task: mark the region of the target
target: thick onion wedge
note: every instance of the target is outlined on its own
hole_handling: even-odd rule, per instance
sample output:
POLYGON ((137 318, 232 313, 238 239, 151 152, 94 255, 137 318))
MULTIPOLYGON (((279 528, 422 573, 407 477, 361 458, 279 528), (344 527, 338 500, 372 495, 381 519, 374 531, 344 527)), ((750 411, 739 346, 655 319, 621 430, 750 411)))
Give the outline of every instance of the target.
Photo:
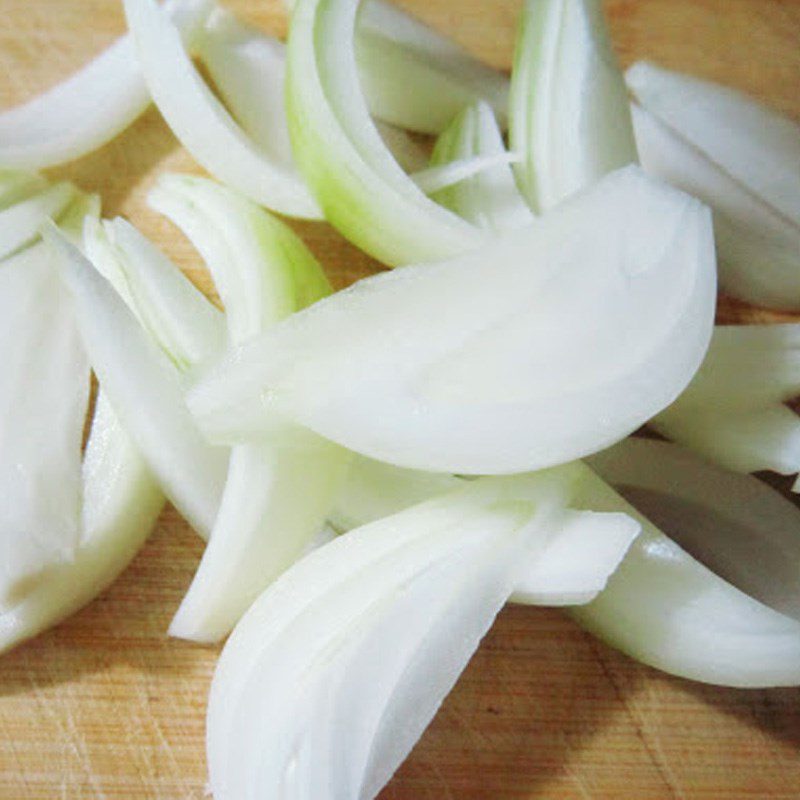
POLYGON ((0 524, 0 601, 7 604, 24 596, 27 587, 51 565, 72 560, 79 538, 81 440, 89 393, 89 366, 77 329, 69 295, 59 280, 51 254, 41 241, 0 266, 0 357, 5 375, 0 383, 0 524))
MULTIPOLYGON (((227 635, 256 597, 303 553, 325 521, 349 456, 342 448, 290 423, 277 421, 271 438, 233 448, 220 510, 207 549, 190 588, 170 626, 170 634, 202 642, 215 642, 227 635)), ((241 343, 331 291, 320 267, 303 243, 283 224, 238 194, 199 177, 164 176, 150 196, 150 203, 180 227, 200 251, 210 269, 225 307, 231 343, 241 343)))
POLYGON ((716 327, 704 362, 691 384, 675 403, 651 421, 652 427, 669 438, 734 471, 749 472, 767 469, 786 474, 797 474, 800 470, 800 418, 782 403, 800 395, 800 326, 793 324, 716 327))
POLYGON ((511 148, 522 158, 514 169, 521 190, 534 210, 545 211, 577 191, 587 188, 604 175, 637 160, 625 83, 614 56, 599 0, 526 0, 515 53, 511 87, 509 136, 511 148))
POLYGON ((528 229, 508 234, 491 246, 464 257, 367 279, 317 304, 234 351, 193 389, 189 400, 204 429, 216 440, 237 441, 267 428, 276 410, 357 452, 403 467, 470 474, 511 473, 570 461, 616 442, 669 404, 683 391, 703 359, 711 333, 715 298, 715 270, 710 215, 696 200, 646 178, 633 166, 605 178, 592 189, 557 208, 528 229))
POLYGON ((179 140, 200 164, 221 180, 263 205, 290 216, 320 218, 320 211, 299 176, 283 163, 273 160, 253 143, 213 94, 194 67, 175 27, 153 0, 124 0, 126 15, 144 75, 153 100, 179 140))
POLYGON ((247 797, 374 797, 421 735, 512 589, 519 557, 542 547, 548 538, 551 524, 567 503, 575 469, 561 469, 536 475, 477 481, 457 491, 355 531, 316 551, 296 565, 259 598, 235 630, 220 659, 211 689, 207 726, 207 743, 211 788, 217 800, 247 797))
POLYGON ((714 224, 719 260, 719 274, 722 288, 733 295, 757 304, 781 308, 800 308, 800 222, 786 218, 766 203, 747 186, 739 182, 667 126, 646 109, 633 107, 633 116, 636 138, 641 162, 646 171, 692 194, 710 205, 714 212, 714 224))
POLYGON ((397 265, 444 258, 472 249, 486 238, 484 233, 426 197, 395 161, 372 122, 360 85, 354 50, 354 32, 359 0, 301 0, 293 11, 288 45, 287 104, 290 135, 297 163, 329 221, 348 239, 386 264, 397 265))
MULTIPOLYGON (((703 682, 744 687, 757 687, 800 684, 800 624, 738 590, 697 561, 631 506, 624 510, 642 522, 643 531, 604 590, 593 603, 572 610, 574 617, 592 632, 637 659, 671 673, 703 682)), ((796 614, 800 608, 795 592, 800 564, 796 542, 800 511, 752 477, 723 472, 671 444, 631 438, 589 461, 604 479, 639 498, 643 489, 653 508, 675 523, 669 533, 682 531, 693 538, 693 550, 703 547, 719 569, 719 554, 730 553, 727 567, 740 585, 749 583, 749 590, 773 594, 763 598, 796 614), (777 593, 782 585, 793 588, 795 596, 788 601, 777 593), (720 538, 720 525, 727 525, 730 536, 723 545, 720 538)), ((603 510, 603 498, 586 496, 585 490, 580 499, 592 508, 603 510)), ((623 510, 616 500, 606 510, 623 510)))
MULTIPOLYGON (((588 602, 596 596, 618 565, 641 526, 624 514, 586 511, 570 511, 554 526, 551 540, 531 558, 521 573, 510 600, 515 603, 538 605, 573 605, 588 602)), ((400 468, 362 457, 355 457, 330 516, 331 523, 340 531, 346 531, 381 519, 465 485, 465 479, 442 473, 432 473, 400 468)))
POLYGON ((170 360, 149 338, 123 300, 112 287, 76 249, 54 231, 46 230, 47 241, 58 255, 64 280, 72 293, 75 304, 79 328, 93 368, 117 415, 167 495, 200 535, 207 537, 213 525, 221 497, 229 453, 224 449, 210 446, 201 435, 187 409, 178 371, 170 360))
MULTIPOLYGON (((497 233, 531 224, 535 218, 517 188, 511 167, 505 164, 500 164, 453 186, 437 192, 432 196, 435 200, 474 225, 497 233)), ((491 107, 484 103, 478 103, 464 109, 437 140, 431 159, 431 165, 440 165, 481 156, 500 156, 506 152, 504 141, 491 107)))
MULTIPOLYGON (((0 166, 27 169, 37 169, 51 167, 81 157, 103 146, 130 125, 149 105, 150 97, 129 37, 121 38, 82 69, 51 89, 21 105, 0 113, 0 166)), ((210 0, 177 0, 165 4, 165 9, 185 41, 190 42, 209 11, 210 0)))

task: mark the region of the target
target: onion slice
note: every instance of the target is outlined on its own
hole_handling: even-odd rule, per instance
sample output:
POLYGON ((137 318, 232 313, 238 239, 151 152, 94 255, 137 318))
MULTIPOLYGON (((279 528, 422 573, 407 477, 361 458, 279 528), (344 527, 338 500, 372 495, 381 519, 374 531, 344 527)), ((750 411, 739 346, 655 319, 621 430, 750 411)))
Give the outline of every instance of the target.
MULTIPOLYGON (((593 603, 572 610, 579 622, 606 641, 639 660, 673 674, 708 683, 745 687, 800 684, 800 623, 744 593, 700 563, 632 507, 587 494, 582 487, 581 502, 596 510, 624 510, 642 523, 643 531, 604 590, 593 603)), ((800 571, 797 541, 800 531, 800 512, 790 503, 752 477, 723 472, 672 444, 631 438, 589 461, 602 477, 635 500, 648 499, 648 514, 658 510, 674 536, 677 531, 692 538, 691 547, 750 591, 759 591, 763 600, 796 616, 800 608, 796 588, 800 571), (787 601, 778 590, 788 587, 794 596, 787 601)))
POLYGON ((68 241, 53 230, 45 230, 46 239, 58 257, 64 279, 73 296, 80 331, 93 368, 123 426, 132 438, 168 497, 200 535, 207 539, 219 506, 228 458, 227 450, 210 446, 199 432, 186 406, 179 374, 174 365, 147 335, 117 292, 68 241))
MULTIPOLYGON (((503 163, 433 194, 435 200, 474 225, 497 233, 531 224, 535 218, 517 188, 511 167, 503 163)), ((500 156, 506 153, 503 137, 491 107, 484 103, 477 103, 464 109, 438 138, 431 159, 431 165, 441 165, 481 156, 500 156)))
POLYGON ((355 26, 359 0, 301 0, 294 10, 290 25, 286 92, 290 136, 297 163, 329 221, 349 240, 386 264, 397 265, 444 258, 472 249, 486 238, 481 231, 429 199, 403 171, 385 145, 373 123, 360 85, 354 50, 355 26))
POLYGON ((319 218, 320 211, 298 175, 289 167, 268 157, 241 129, 203 81, 185 49, 176 28, 153 0, 124 0, 125 12, 144 75, 153 100, 176 136, 197 161, 212 174, 257 202, 287 215, 308 218, 319 218))
POLYGON ((635 166, 614 174, 552 212, 528 229, 508 234, 491 246, 457 259, 368 278, 296 315, 231 353, 192 390, 189 400, 205 431, 216 440, 237 441, 265 430, 276 411, 357 452, 403 467, 468 474, 508 473, 563 463, 603 448, 620 439, 675 400, 701 363, 711 334, 715 297, 714 257, 709 214, 696 200, 646 178, 635 166))
MULTIPOLYGON (((224 493, 210 541, 191 586, 169 628, 172 635, 204 642, 218 641, 228 633, 257 596, 302 554, 325 521, 348 459, 346 451, 311 432, 277 419, 270 438, 233 448, 224 493)), ((330 288, 318 263, 299 239, 287 227, 248 200, 206 179, 175 175, 162 177, 149 199, 151 204, 179 226, 203 255, 225 305, 231 343, 243 342, 300 308, 329 293, 330 288)))
POLYGON ((645 108, 633 107, 633 116, 636 139, 642 165, 648 172, 692 194, 710 205, 714 212, 715 237, 718 249, 720 282, 725 291, 753 303, 779 308, 800 308, 800 258, 800 221, 786 218, 767 203, 748 186, 738 181, 645 108))
POLYGON ((548 539, 551 524, 567 503, 575 470, 561 469, 530 476, 479 480, 455 492, 355 531, 316 551, 296 565, 259 598, 234 631, 220 659, 211 689, 207 723, 207 742, 211 789, 218 800, 250 796, 335 797, 374 797, 420 736, 512 590, 519 556, 539 549, 548 539))
MULTIPOLYGON (((47 91, 23 104, 0 113, 0 166, 27 169, 39 169, 54 166, 87 155, 110 141, 132 123, 149 106, 150 98, 129 37, 125 35, 76 73, 47 91)), ((209 0, 176 0, 165 3, 164 7, 185 42, 190 43, 208 12, 209 0)))
POLYGON ((516 46, 512 76, 509 135, 511 148, 522 158, 514 168, 519 186, 534 211, 544 211, 578 191, 587 188, 604 175, 637 160, 636 150, 624 80, 616 62, 599 0, 526 0, 516 46))
POLYGON ((665 436, 734 471, 749 472, 767 469, 786 474, 797 474, 800 470, 800 418, 782 403, 800 395, 800 324, 771 325, 717 326, 704 362, 691 384, 675 403, 651 421, 651 426, 665 436))

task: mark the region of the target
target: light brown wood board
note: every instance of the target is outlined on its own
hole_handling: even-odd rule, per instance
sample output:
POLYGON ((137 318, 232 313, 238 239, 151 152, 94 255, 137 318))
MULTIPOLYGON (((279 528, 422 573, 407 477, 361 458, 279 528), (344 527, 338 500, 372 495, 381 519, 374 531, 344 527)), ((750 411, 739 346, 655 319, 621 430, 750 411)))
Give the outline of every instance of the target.
MULTIPOLYGON (((556 610, 514 607, 504 611, 417 748, 382 795, 385 800, 531 800, 535 798, 733 800, 800 797, 800 693, 794 690, 740 691, 708 687, 674 679, 637 664, 592 639, 556 610)), ((149 543, 112 588, 72 619, 0 659, 0 799, 90 798, 175 800, 205 796, 204 717, 206 695, 218 650, 167 639, 165 631, 198 562, 202 544, 172 510, 166 510, 149 543)), ((623 64, 644 57, 748 90, 787 114, 800 118, 800 0, 613 0, 607 3, 615 45, 623 64)), ((10 106, 53 84, 109 43, 125 29, 120 3, 110 0, 0 0, 0 107, 10 106)), ((146 208, 142 198, 160 170, 199 171, 152 109, 118 139, 90 157, 53 172, 103 195, 106 216, 125 214, 177 260, 204 289, 210 286, 196 255, 172 227, 146 208)), ((519 0, 406 0, 402 4, 498 67, 509 68, 519 0)), ((339 288, 379 268, 322 224, 296 224, 339 288)), ((229 0, 234 9, 268 31, 284 36, 287 22, 278 0, 229 0)), ((719 319, 744 322, 779 317, 723 300, 719 319)))

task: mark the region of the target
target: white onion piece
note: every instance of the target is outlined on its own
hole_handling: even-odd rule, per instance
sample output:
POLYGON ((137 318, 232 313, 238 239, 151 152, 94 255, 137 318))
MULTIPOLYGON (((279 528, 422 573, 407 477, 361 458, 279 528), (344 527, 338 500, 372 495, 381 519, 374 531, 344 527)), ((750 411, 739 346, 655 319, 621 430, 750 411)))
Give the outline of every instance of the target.
MULTIPOLYGON (((381 0, 366 0, 357 20, 356 53, 363 88, 373 114, 378 117, 401 128, 432 134, 441 133, 464 106, 480 101, 489 104, 505 127, 507 118, 509 83, 507 76, 478 61, 458 45, 392 3, 381 0)), ((294 0, 283 0, 290 14, 296 4, 294 0)))
POLYGON ((59 257, 63 277, 73 296, 80 331, 93 368, 117 415, 167 496, 201 536, 208 538, 221 498, 228 458, 227 450, 209 445, 198 431, 186 405, 178 371, 170 360, 149 338, 123 300, 110 285, 74 247, 52 230, 46 230, 46 239, 59 257))
POLYGON ((754 303, 773 307, 800 308, 800 225, 782 216, 756 195, 750 188, 737 181, 644 108, 633 106, 633 116, 636 139, 641 162, 646 171, 692 194, 710 205, 714 212, 715 236, 719 258, 720 284, 728 293, 754 303))
POLYGON ((704 362, 691 384, 675 403, 651 421, 651 426, 669 438, 734 471, 748 472, 768 469, 787 474, 800 473, 800 418, 782 403, 800 394, 800 324, 716 327, 704 362))
POLYGON ((800 228, 800 125, 768 108, 734 89, 661 68, 649 62, 638 62, 628 69, 626 79, 629 88, 638 102, 709 159, 734 180, 746 188, 778 214, 800 228))
MULTIPOLYGON (((290 423, 276 422, 273 438, 233 448, 222 501, 210 541, 191 586, 169 628, 172 635, 204 642, 218 641, 228 633, 257 596, 301 555, 325 521, 349 456, 342 448, 290 423)), ((163 175, 149 202, 179 226, 204 256, 224 304, 232 344, 242 343, 293 312, 331 291, 320 267, 303 243, 284 225, 251 202, 233 192, 202 178, 163 175)))
POLYGON ((675 400, 701 363, 711 334, 715 300, 715 270, 710 215, 697 201, 645 177, 633 166, 606 178, 523 231, 509 233, 485 249, 452 260, 368 278, 298 314, 231 353, 192 390, 189 402, 206 432, 216 440, 237 441, 265 429, 272 414, 279 411, 352 450, 402 467, 468 474, 508 473, 563 463, 601 449, 620 439, 675 400))
POLYGON ((47 181, 40 175, 32 172, 13 170, 0 170, 0 210, 4 210, 46 189, 48 185, 47 181))
POLYGON ((164 500, 148 469, 119 423, 101 390, 96 403, 92 427, 83 462, 83 487, 80 543, 71 561, 50 565, 37 576, 19 600, 0 611, 0 652, 4 652, 64 619, 89 602, 108 586, 130 562, 150 533, 164 500))
MULTIPOLYGON (((609 576, 619 564, 631 542, 639 532, 640 525, 624 514, 583 511, 570 511, 554 526, 552 538, 543 549, 530 558, 523 569, 510 600, 515 603, 530 605, 573 605, 588 602, 604 587, 609 576)), ((446 474, 404 469, 362 457, 355 457, 330 516, 331 523, 341 531, 346 531, 378 520, 465 485, 465 479, 446 474)))
POLYGON ((227 341, 224 316, 163 253, 136 229, 121 217, 111 221, 87 220, 84 235, 87 256, 94 266, 114 287, 152 338, 180 370, 189 372, 218 355, 227 341))
POLYGON ((512 76, 509 122, 510 147, 522 157, 514 169, 519 185, 534 210, 545 211, 572 194, 589 186, 604 175, 637 160, 625 83, 614 56, 600 0, 526 0, 516 46, 512 76))
POLYGON ((472 249, 486 238, 482 232, 426 197, 396 162, 376 130, 360 85, 354 50, 354 31, 359 0, 301 0, 293 12, 289 36, 286 92, 289 128, 296 161, 328 219, 345 237, 386 264, 395 265, 443 258, 472 249))
MULTIPOLYGON (((125 35, 79 71, 42 94, 18 106, 0 113, 0 166, 36 169, 54 166, 80 157, 100 148, 129 126, 149 106, 150 98, 129 37, 125 35)), ((164 6, 184 40, 189 42, 207 15, 210 0, 176 0, 164 6)))
POLYGON ((211 689, 207 723, 207 745, 211 787, 216 799, 250 797, 373 797, 413 747, 513 588, 516 566, 521 556, 540 548, 548 539, 551 524, 567 503, 574 470, 563 469, 531 476, 479 480, 455 492, 360 529, 320 549, 296 565, 259 598, 234 631, 220 659, 211 689))
POLYGON ((0 212, 0 260, 30 244, 38 238, 41 225, 48 219, 57 219, 75 197, 77 192, 76 188, 69 182, 61 182, 44 189, 40 192, 11 206, 0 212))
MULTIPOLYGON (((630 506, 583 494, 581 499, 593 509, 624 510, 642 522, 643 531, 602 593, 591 604, 574 609, 572 613, 581 624, 617 648, 646 663, 674 674, 703 682, 744 687, 800 684, 800 623, 753 599, 702 565, 630 506)), ((616 447, 593 458, 590 463, 605 480, 624 489, 644 489, 662 497, 661 512, 694 538, 694 548, 705 542, 715 559, 727 550, 731 555, 727 567, 738 571, 739 582, 749 579, 762 588, 796 587, 800 563, 790 538, 800 534, 800 511, 752 477, 727 474, 671 444, 631 438, 616 447), (760 553, 771 553, 765 573, 759 572, 760 553), (695 518, 682 518, 688 507, 695 506, 695 518), (696 522, 700 510, 705 516, 705 525, 696 522), (786 564, 776 573, 772 570, 783 560, 786 564)))
POLYGON ((79 539, 81 439, 89 392, 89 365, 77 330, 69 294, 59 280, 51 254, 41 241, 0 266, 0 362, 5 376, 0 384, 0 507, 0 602, 13 602, 24 595, 27 586, 51 565, 72 560, 79 539))
POLYGON ((124 5, 129 27, 135 43, 141 67, 154 102, 177 137, 198 162, 216 177, 260 203, 287 215, 319 219, 319 210, 299 176, 286 165, 270 158, 247 136, 213 94, 194 67, 175 27, 153 0, 125 0, 124 5))
MULTIPOLYGON (((501 164, 492 169, 484 171, 449 188, 438 191, 434 196, 435 200, 474 225, 497 233, 531 224, 535 218, 518 190, 510 166, 501 164)), ((499 156, 507 151, 492 108, 484 103, 477 103, 464 109, 438 138, 431 159, 431 165, 440 165, 477 156, 499 156)))
POLYGON ((415 183, 421 190, 430 195, 471 180, 496 169, 512 163, 517 158, 512 154, 504 151, 500 153, 477 154, 439 164, 433 164, 411 176, 415 183))

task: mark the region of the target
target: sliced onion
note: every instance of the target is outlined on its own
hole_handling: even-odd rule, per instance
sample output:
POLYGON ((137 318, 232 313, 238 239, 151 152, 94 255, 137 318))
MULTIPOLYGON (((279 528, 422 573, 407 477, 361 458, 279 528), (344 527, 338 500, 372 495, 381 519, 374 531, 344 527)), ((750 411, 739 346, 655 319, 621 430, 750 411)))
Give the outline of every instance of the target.
POLYGON ((70 182, 62 182, 48 187, 28 198, 0 211, 0 259, 5 258, 36 240, 41 226, 46 220, 58 218, 76 196, 76 188, 70 182))
POLYGON ((520 155, 521 160, 514 168, 519 186, 534 210, 544 211, 576 192, 590 186, 604 175, 637 160, 625 83, 614 56, 599 0, 526 0, 516 47, 512 77, 509 132, 511 149, 520 155))
POLYGON ((3 499, 0 508, 0 602, 16 602, 50 565, 72 560, 79 541, 81 439, 89 392, 89 366, 77 331, 69 295, 58 279, 51 255, 41 241, 0 266, 0 357, 4 374, 0 387, 0 495, 3 499))
POLYGON ((465 488, 353 532, 311 554, 282 577, 254 604, 232 635, 219 662, 211 690, 206 730, 211 788, 216 798, 269 797, 373 797, 389 778, 426 727, 512 589, 519 556, 541 547, 548 537, 550 524, 564 507, 574 471, 568 469, 531 476, 476 481, 465 488))
MULTIPOLYGON (((534 216, 518 191, 510 165, 500 164, 433 195, 435 200, 474 225, 498 233, 506 230, 523 227, 533 222, 534 216)), ((431 160, 431 165, 441 165, 481 156, 500 156, 506 152, 502 135, 490 106, 484 103, 478 103, 464 109, 438 139, 431 160)))
MULTIPOLYGON (((271 438, 233 448, 223 498, 211 537, 196 576, 170 627, 171 635, 211 643, 225 637, 262 590, 302 554, 324 523, 349 455, 336 445, 283 420, 276 420, 271 438)), ((163 176, 149 201, 184 231, 204 257, 224 303, 231 342, 243 342, 300 308, 331 291, 320 267, 303 243, 283 224, 241 196, 210 181, 187 176, 163 176)))
POLYGON ((286 165, 267 156, 240 128, 200 77, 182 43, 178 31, 153 0, 125 0, 124 4, 129 27, 135 43, 142 70, 154 102, 177 137, 198 162, 215 176, 263 205, 291 216, 318 218, 321 213, 298 175, 286 165))
POLYGON ((800 418, 782 403, 800 394, 800 326, 792 324, 742 326, 717 326, 703 364, 687 389, 676 402, 650 422, 653 428, 671 439, 734 471, 748 472, 767 469, 786 474, 800 473, 800 418))
POLYGON ((15 170, 0 170, 0 210, 4 210, 46 189, 48 185, 47 181, 37 173, 15 170))
POLYGON ((168 497, 200 535, 208 536, 218 509, 228 460, 228 451, 210 446, 198 431, 186 405, 178 371, 170 360, 149 338, 123 300, 112 287, 71 244, 52 230, 46 230, 47 241, 57 254, 64 279, 73 296, 80 331, 93 368, 116 413, 168 497))
POLYGON ((647 179, 633 166, 608 177, 524 231, 509 233, 490 247, 461 258, 371 278, 318 303, 234 351, 192 390, 190 402, 204 429, 216 440, 236 441, 265 430, 276 410, 357 452, 400 466, 436 471, 478 474, 516 472, 569 461, 616 442, 674 400, 699 366, 711 335, 715 296, 714 258, 709 213, 696 200, 647 179))
POLYGON ((69 561, 49 565, 26 587, 24 595, 0 612, 0 653, 14 646, 65 619, 94 598, 112 582, 130 562, 148 536, 163 505, 164 498, 127 434, 123 431, 101 390, 96 403, 92 427, 83 462, 83 485, 80 544, 69 561))
MULTIPOLYGON (((579 622, 609 643, 641 661, 671 673, 703 682, 744 687, 800 684, 800 623, 745 594, 696 560, 634 509, 582 491, 581 502, 596 510, 624 510, 642 522, 643 532, 595 602, 572 610, 579 622)), ((800 513, 793 505, 752 477, 723 472, 674 445, 632 438, 590 460, 602 477, 635 499, 648 499, 648 514, 657 511, 670 526, 670 535, 682 534, 702 557, 765 601, 797 616, 800 609, 796 589, 800 572, 797 538, 800 527, 800 513), (789 587, 794 597, 784 598, 780 589, 789 587)))
POLYGON ((372 122, 360 85, 354 50, 354 31, 359 0, 301 0, 293 12, 288 45, 287 102, 290 135, 297 163, 329 221, 347 238, 386 264, 395 265, 443 258, 472 249, 484 240, 484 233, 426 197, 395 161, 372 122))
POLYGON ((430 195, 475 179, 483 174, 491 172, 500 167, 506 166, 515 160, 515 156, 505 151, 500 153, 482 154, 477 154, 439 164, 433 164, 427 168, 418 172, 411 176, 415 183, 421 190, 430 195))
POLYGON ((800 272, 797 255, 800 250, 800 224, 784 217, 766 203, 747 186, 739 182, 645 109, 634 106, 633 115, 636 138, 642 165, 647 171, 696 196, 713 207, 715 235, 719 257, 720 285, 729 293, 754 303, 781 308, 800 308, 800 272))
MULTIPOLYGON (((76 73, 39 96, 0 114, 0 166, 33 169, 51 167, 81 157, 103 146, 130 125, 149 106, 150 98, 129 37, 124 36, 76 73)), ((190 42, 209 11, 210 0, 176 0, 165 3, 164 7, 184 41, 190 42)))

